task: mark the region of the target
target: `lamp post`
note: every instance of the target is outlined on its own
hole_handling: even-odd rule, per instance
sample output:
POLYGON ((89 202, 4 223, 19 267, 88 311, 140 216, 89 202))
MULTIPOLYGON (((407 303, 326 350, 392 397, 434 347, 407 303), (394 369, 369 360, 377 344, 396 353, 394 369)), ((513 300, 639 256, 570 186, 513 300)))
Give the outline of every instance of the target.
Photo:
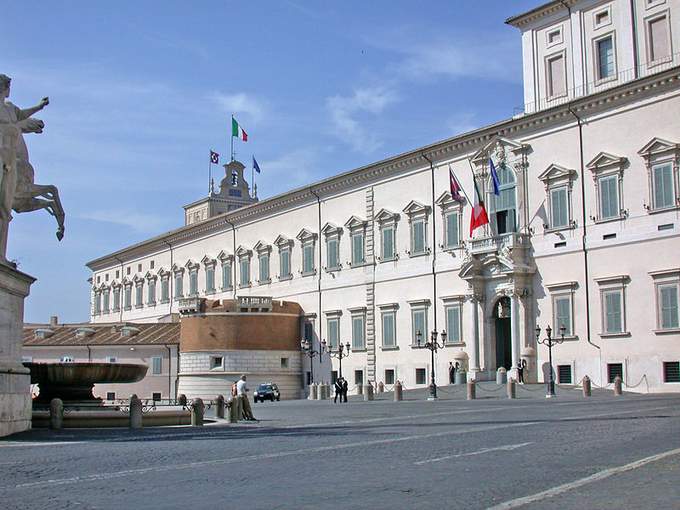
POLYGON ((422 344, 422 334, 419 329, 416 333, 416 348, 421 349, 429 349, 431 352, 431 382, 429 386, 429 395, 428 400, 432 400, 437 399, 437 389, 435 381, 435 351, 444 347, 447 336, 446 330, 441 332, 441 344, 437 341, 440 334, 435 330, 430 333, 430 340, 422 344))
MULTIPOLYGON (((331 358, 335 358, 339 360, 339 377, 342 378, 342 359, 346 358, 350 353, 350 343, 348 342, 343 346, 342 342, 338 344, 337 350, 333 351, 332 347, 328 347, 328 354, 331 358)), ((326 344, 325 339, 322 344, 325 349, 326 344)))
POLYGON ((322 354, 325 350, 325 341, 320 342, 319 350, 314 350, 312 341, 306 339, 302 339, 300 343, 302 353, 310 358, 310 376, 311 380, 310 383, 314 383, 313 370, 313 358, 318 355, 321 363, 322 354))
POLYGON ((540 339, 541 328, 537 325, 535 330, 537 342, 547 346, 549 351, 549 378, 547 388, 546 398, 551 398, 555 397, 555 384, 552 364, 552 346, 563 343, 566 329, 565 325, 561 325, 559 329, 561 337, 559 338, 552 338, 552 329, 549 325, 546 329, 546 333, 547 337, 543 339, 540 339))

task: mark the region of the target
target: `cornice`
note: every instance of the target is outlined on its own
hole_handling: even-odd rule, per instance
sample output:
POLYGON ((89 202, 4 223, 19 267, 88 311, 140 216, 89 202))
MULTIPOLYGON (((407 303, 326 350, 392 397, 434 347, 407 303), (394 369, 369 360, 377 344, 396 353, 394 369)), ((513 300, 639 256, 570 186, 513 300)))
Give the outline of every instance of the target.
POLYGON ((563 1, 559 0, 555 0, 544 4, 524 13, 507 18, 505 22, 507 24, 515 27, 520 28, 537 20, 563 10, 566 9, 565 4, 571 7, 577 3, 577 0, 567 0, 563 1))

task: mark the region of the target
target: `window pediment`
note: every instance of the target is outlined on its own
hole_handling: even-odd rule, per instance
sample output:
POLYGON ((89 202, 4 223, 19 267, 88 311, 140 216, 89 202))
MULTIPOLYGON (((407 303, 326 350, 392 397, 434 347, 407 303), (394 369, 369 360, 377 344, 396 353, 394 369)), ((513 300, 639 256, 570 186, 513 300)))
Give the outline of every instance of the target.
POLYGON ((485 165, 492 154, 495 153, 499 146, 503 148, 503 150, 507 149, 515 155, 518 155, 526 151, 529 147, 529 145, 503 137, 498 136, 493 138, 490 142, 483 147, 474 154, 471 159, 472 163, 476 165, 485 165))
POLYGON ((161 277, 162 278, 168 276, 170 273, 171 272, 162 267, 158 270, 157 275, 161 277))
POLYGON ((292 246, 294 242, 293 240, 281 234, 279 235, 278 235, 274 241, 274 245, 275 245, 280 248, 283 248, 292 246))
POLYGON ((643 148, 638 151, 639 155, 648 160, 655 156, 669 155, 671 154, 680 155, 680 143, 675 143, 656 137, 655 137, 647 143, 643 148))
POLYGON ((353 215, 349 219, 344 226, 350 230, 365 229, 368 223, 367 221, 359 219, 359 218, 353 215))
POLYGON ((133 282, 138 285, 141 284, 143 284, 144 280, 144 277, 139 274, 136 274, 133 279, 133 282))
POLYGON ((623 171, 623 167, 628 161, 626 157, 614 155, 606 152, 601 152, 585 166, 595 174, 606 170, 617 169, 621 174, 623 171))
POLYGON ((399 214, 383 208, 374 216, 375 220, 382 224, 382 223, 393 222, 397 222, 401 216, 399 214))
POLYGON ((205 255, 201 260, 201 263, 205 266, 214 266, 216 263, 216 259, 213 258, 208 256, 209 255, 205 255))
POLYGON ((417 201, 413 200, 402 210, 410 217, 421 215, 428 215, 430 211, 430 207, 423 204, 417 201))
POLYGON ((219 260, 222 262, 229 261, 233 259, 233 256, 229 254, 222 250, 218 253, 217 258, 219 260))
POLYGON ((199 264, 196 262, 190 259, 189 259, 185 265, 186 268, 190 270, 195 270, 199 268, 199 264))
POLYGON ((321 231, 324 236, 341 235, 342 233, 342 228, 332 223, 328 222, 324 226, 321 231))
POLYGON ((150 271, 149 271, 145 274, 144 278, 149 281, 157 280, 156 279, 157 277, 158 276, 150 271))
POLYGON ((176 264, 173 264, 172 268, 172 272, 175 273, 183 273, 185 270, 185 268, 176 264))
POLYGON ((577 177, 577 172, 573 169, 569 169, 557 164, 552 164, 537 177, 548 187, 551 183, 558 181, 568 181, 570 182, 577 177))
POLYGON ((451 195, 450 191, 446 191, 441 194, 435 203, 444 210, 459 207, 463 207, 467 201, 464 197, 462 201, 454 200, 451 195))
POLYGON ((254 247, 254 250, 258 252, 259 254, 272 252, 271 251, 272 249, 271 245, 267 244, 267 243, 262 240, 258 241, 254 247))
POLYGON ((239 246, 236 251, 236 256, 240 258, 246 257, 250 257, 252 255, 252 251, 248 249, 243 246, 239 246))
POLYGON ((317 239, 317 234, 305 228, 304 228, 298 233, 299 234, 295 237, 302 242, 313 240, 317 239))

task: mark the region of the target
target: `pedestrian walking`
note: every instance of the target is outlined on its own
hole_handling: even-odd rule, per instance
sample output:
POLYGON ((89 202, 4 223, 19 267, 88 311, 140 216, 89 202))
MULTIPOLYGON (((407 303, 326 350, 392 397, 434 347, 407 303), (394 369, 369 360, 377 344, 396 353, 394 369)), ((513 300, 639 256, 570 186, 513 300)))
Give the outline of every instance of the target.
POLYGON ((334 384, 335 395, 334 393, 334 404, 335 402, 336 404, 339 397, 341 403, 342 403, 343 397, 343 383, 342 385, 343 379, 341 378, 337 378, 334 384))
POLYGON ((248 399, 247 393, 249 390, 246 383, 246 376, 242 375, 240 379, 237 383, 237 397, 240 403, 244 419, 250 421, 256 421, 253 415, 249 400, 248 399))
POLYGON ((517 361, 517 367, 518 383, 523 384, 524 384, 524 370, 527 366, 525 358, 517 361))
POLYGON ((348 382, 343 377, 342 388, 342 401, 346 403, 347 403, 348 387, 348 382))

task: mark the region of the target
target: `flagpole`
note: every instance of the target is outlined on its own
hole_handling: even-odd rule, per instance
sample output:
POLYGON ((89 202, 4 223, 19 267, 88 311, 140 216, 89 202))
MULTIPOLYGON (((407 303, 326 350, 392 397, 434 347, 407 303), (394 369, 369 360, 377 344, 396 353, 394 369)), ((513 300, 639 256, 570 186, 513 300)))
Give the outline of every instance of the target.
POLYGON ((252 196, 254 188, 254 154, 252 157, 253 161, 251 164, 251 196, 252 196))
POLYGON ((212 160, 212 155, 213 154, 209 153, 209 179, 208 183, 209 187, 209 191, 208 196, 210 196, 211 184, 212 176, 211 178, 212 160))
POLYGON ((231 161, 234 161, 234 149, 233 138, 234 140, 233 132, 233 128, 234 116, 233 113, 231 117, 232 121, 230 128, 231 136, 230 135, 231 145, 231 161))
POLYGON ((455 172, 453 172, 449 164, 449 168, 450 172, 452 172, 454 177, 457 181, 460 188, 463 193, 469 204, 473 205, 473 203, 465 191, 462 185, 458 180, 456 175, 455 172))
MULTIPOLYGON (((473 185, 476 189, 476 185, 475 178, 474 169, 472 165, 471 161, 468 157, 468 162, 470 167, 473 179, 473 185)), ((493 226, 491 220, 491 218, 487 218, 489 219, 488 225, 489 223, 489 227, 491 230, 492 235, 497 236, 497 234, 494 234, 493 230, 493 226)), ((483 195, 481 198, 483 204, 484 203, 485 203, 483 195)), ((476 190, 476 192, 479 196, 479 192, 476 190)), ((474 202, 472 205, 473 205, 474 208, 474 202)))

